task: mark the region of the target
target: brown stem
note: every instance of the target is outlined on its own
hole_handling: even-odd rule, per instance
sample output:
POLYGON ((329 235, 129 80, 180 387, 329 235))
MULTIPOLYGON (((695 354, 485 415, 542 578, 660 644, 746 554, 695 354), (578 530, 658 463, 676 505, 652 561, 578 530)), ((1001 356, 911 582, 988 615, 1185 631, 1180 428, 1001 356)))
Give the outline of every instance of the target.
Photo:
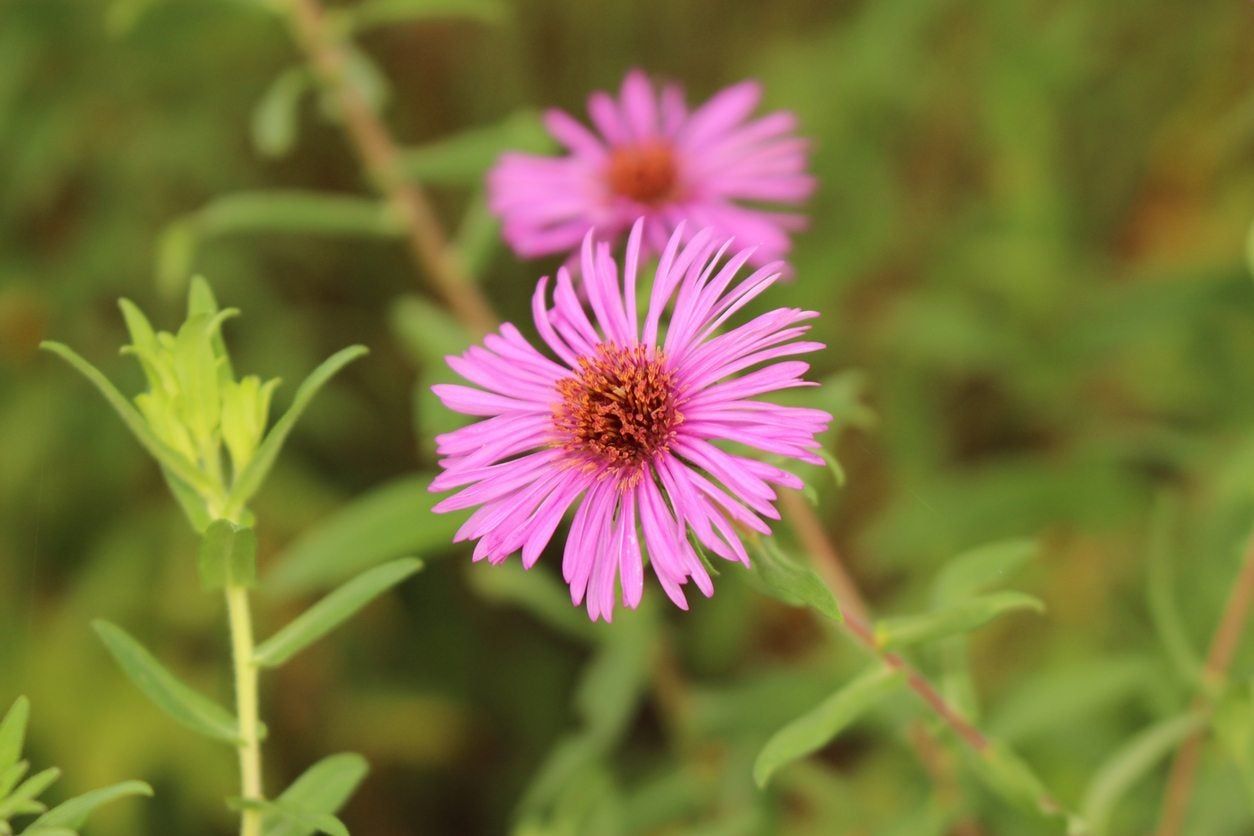
MULTIPOLYGON (((1246 547, 1238 574, 1231 589, 1208 653, 1203 672, 1203 686, 1193 701, 1193 709, 1207 716, 1214 710, 1210 694, 1222 687, 1238 647, 1254 598, 1254 535, 1246 547)), ((1170 770, 1157 836, 1175 836, 1183 831, 1204 741, 1205 725, 1188 737, 1180 747, 1170 770)))
POLYGON ((388 202, 405 231, 411 255, 427 276, 434 290, 463 324, 480 334, 493 330, 499 320, 469 275, 456 250, 451 246, 427 196, 420 186, 404 178, 397 167, 398 149, 391 135, 359 90, 346 76, 347 52, 339 38, 327 25, 324 11, 317 0, 287 0, 290 21, 295 34, 320 82, 336 103, 354 150, 373 185, 388 202))
POLYGON ((782 491, 780 498, 781 509, 787 516, 805 551, 817 561, 818 572, 837 598, 843 613, 865 622, 871 621, 869 606, 852 576, 827 536, 821 523, 802 495, 793 491, 782 491))
MULTIPOLYGON (((930 681, 899 654, 884 650, 876 640, 867 603, 810 505, 798 493, 785 491, 781 498, 781 507, 796 531, 804 548, 818 560, 817 570, 839 599, 844 617, 842 625, 846 633, 881 660, 888 667, 903 673, 907 685, 956 736, 979 757, 990 755, 991 741, 951 705, 930 681)), ((1041 810, 1055 812, 1063 809, 1054 798, 1046 794, 1036 800, 1041 810)))

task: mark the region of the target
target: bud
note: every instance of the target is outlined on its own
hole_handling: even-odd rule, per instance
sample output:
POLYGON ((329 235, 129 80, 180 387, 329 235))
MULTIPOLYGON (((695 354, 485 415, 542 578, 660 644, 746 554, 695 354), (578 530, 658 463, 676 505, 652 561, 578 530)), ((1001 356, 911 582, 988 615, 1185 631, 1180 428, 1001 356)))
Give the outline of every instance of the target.
POLYGON ((250 461, 264 433, 267 424, 271 395, 279 383, 277 378, 262 384, 259 377, 250 375, 237 382, 229 379, 224 382, 221 389, 221 434, 230 454, 233 472, 239 473, 250 461))

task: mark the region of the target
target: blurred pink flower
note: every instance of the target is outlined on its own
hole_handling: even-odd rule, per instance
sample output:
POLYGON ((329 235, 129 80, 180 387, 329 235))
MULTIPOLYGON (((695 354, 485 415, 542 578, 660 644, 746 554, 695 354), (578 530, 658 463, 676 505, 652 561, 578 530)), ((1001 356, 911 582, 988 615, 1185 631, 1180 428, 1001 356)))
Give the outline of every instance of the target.
POLYGON ((688 608, 682 588, 691 578, 702 593, 712 595, 712 580, 689 539, 690 533, 711 554, 749 564, 736 526, 769 535, 764 518, 778 519, 773 484, 798 489, 802 480, 781 468, 723 449, 712 442, 730 442, 777 456, 819 464, 817 434, 825 430, 832 417, 821 410, 778 406, 755 398, 768 392, 813 385, 801 379, 809 364, 784 358, 821 349, 822 344, 799 340, 816 312, 778 308, 720 334, 722 324, 779 278, 778 261, 736 279, 755 251, 741 248, 723 262, 732 244, 703 229, 684 244, 681 228, 665 244, 642 318, 637 310, 637 277, 647 220, 639 220, 628 238, 622 281, 608 244, 584 236, 580 267, 591 318, 586 313, 566 268, 559 270, 550 309, 547 278, 540 280, 532 301, 536 328, 557 360, 539 352, 509 323, 461 356, 447 358, 452 369, 475 386, 437 385, 433 390, 449 409, 485 419, 436 438, 443 471, 431 484, 432 491, 463 489, 435 505, 439 513, 478 506, 455 538, 477 540, 473 559, 499 563, 520 550, 525 568, 533 566, 569 508, 575 509, 564 552, 563 573, 576 606, 586 599, 589 617, 611 619, 619 585, 625 606, 636 608, 642 596, 645 555, 665 593, 681 608, 688 608))
POLYGON ((612 242, 640 217, 645 219, 643 242, 646 251, 658 253, 683 220, 691 230, 710 227, 721 237, 733 237, 740 247, 757 246, 756 265, 784 255, 790 248, 790 232, 805 225, 800 214, 773 211, 769 204, 793 206, 810 196, 815 181, 807 172, 808 141, 795 135, 796 117, 782 110, 749 120, 761 97, 761 85, 750 80, 725 89, 690 113, 678 85, 666 85, 658 96, 645 74, 637 70, 627 74, 617 100, 604 91, 592 94, 588 107, 595 133, 561 110, 548 110, 545 119, 549 131, 570 153, 557 158, 507 152, 489 174, 490 206, 502 219, 504 237, 521 257, 573 251, 590 228, 612 242))

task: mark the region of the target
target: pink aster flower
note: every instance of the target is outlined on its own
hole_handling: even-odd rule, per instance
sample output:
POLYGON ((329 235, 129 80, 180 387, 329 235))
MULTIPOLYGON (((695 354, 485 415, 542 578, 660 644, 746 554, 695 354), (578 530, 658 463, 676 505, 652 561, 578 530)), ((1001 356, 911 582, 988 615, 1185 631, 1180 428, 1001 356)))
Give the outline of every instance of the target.
POLYGON ((505 153, 489 175, 490 206, 502 218, 504 236, 519 255, 529 257, 574 250, 590 228, 612 242, 642 216, 645 220, 643 244, 650 253, 660 252, 673 231, 685 220, 689 229, 712 228, 720 236, 759 246, 753 263, 763 264, 789 251, 789 232, 805 225, 803 216, 765 208, 770 204, 795 205, 812 194, 815 180, 806 173, 808 142, 795 136, 796 116, 781 110, 756 119, 750 118, 762 95, 759 83, 748 81, 729 87, 690 113, 679 86, 666 85, 658 96, 644 73, 635 70, 626 76, 618 99, 602 91, 590 96, 588 109, 596 131, 591 131, 565 112, 551 109, 544 118, 549 131, 570 153, 557 158, 518 153, 505 153))
POLYGON ((664 248, 643 311, 637 309, 637 279, 646 221, 640 220, 631 230, 621 280, 608 244, 584 237, 580 265, 590 316, 565 268, 559 270, 550 308, 548 278, 541 279, 533 298, 534 323, 553 358, 536 349, 510 323, 448 363, 472 385, 437 385, 433 390, 449 409, 484 419, 436 438, 443 471, 432 483, 432 491, 462 490, 435 505, 438 512, 476 507, 455 538, 477 540, 473 559, 499 563, 520 550, 524 567, 532 568, 568 510, 575 509, 564 549, 563 574, 576 606, 585 601, 591 618, 611 619, 619 587, 624 605, 635 608, 641 599, 646 560, 668 597, 686 610, 683 587, 690 579, 706 597, 713 592, 712 581, 689 536, 715 556, 749 564, 738 528, 769 534, 764 518, 777 519, 775 486, 801 488, 797 476, 745 454, 752 450, 820 465, 816 435, 825 430, 832 416, 815 409, 783 407, 756 398, 767 393, 804 386, 805 361, 783 359, 820 349, 822 344, 800 340, 816 312, 778 308, 722 333, 723 324, 778 279, 781 265, 775 262, 737 279, 755 251, 743 248, 723 261, 731 245, 706 228, 683 244, 683 230, 676 230, 664 248))

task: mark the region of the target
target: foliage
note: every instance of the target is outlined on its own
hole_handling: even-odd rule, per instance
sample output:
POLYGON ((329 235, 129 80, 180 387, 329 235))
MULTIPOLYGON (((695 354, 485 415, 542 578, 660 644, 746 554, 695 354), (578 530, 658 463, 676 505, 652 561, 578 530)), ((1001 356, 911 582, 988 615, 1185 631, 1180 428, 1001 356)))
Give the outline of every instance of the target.
POLYGON ((974 821, 985 833, 1152 832, 1172 751, 1199 729, 1206 741, 1186 833, 1243 833, 1253 821, 1250 642, 1240 647, 1226 682, 1204 678, 1201 664, 1238 567, 1254 510, 1254 286, 1250 278, 1254 181, 1247 9, 1215 0, 1172 9, 1093 4, 782 3, 736 6, 712 16, 702 4, 526 4, 392 0, 331 4, 330 25, 354 39, 347 72, 400 138, 397 174, 428 186, 464 262, 503 315, 525 328, 530 284, 558 265, 506 257, 480 187, 483 167, 504 148, 545 149, 536 114, 553 104, 573 109, 635 64, 684 81, 695 99, 740 77, 761 77, 770 105, 796 109, 820 185, 776 302, 820 310, 815 378, 839 429, 825 442, 840 467, 803 472, 821 518, 880 617, 873 627, 997 745, 977 757, 846 635, 802 545, 782 520, 758 569, 719 564, 719 591, 683 616, 646 609, 603 630, 575 618, 547 553, 536 568, 474 566, 451 537, 461 522, 429 514, 434 435, 449 428, 427 391, 471 337, 415 286, 398 219, 349 152, 338 114, 287 40, 277 2, 194 3, 17 0, 0 10, 0 465, 0 698, 28 689, 42 713, 32 744, 39 757, 66 764, 70 793, 140 774, 160 790, 152 800, 93 812, 93 834, 228 832, 233 821, 220 801, 235 766, 213 739, 235 740, 217 598, 200 590, 256 578, 263 633, 302 651, 265 676, 270 799, 259 811, 267 834, 366 832, 666 833, 951 833, 974 821), (347 610, 310 627, 299 605, 369 573, 411 569, 410 553, 425 561, 418 579, 349 629, 308 644, 347 610), (353 342, 375 350, 319 391, 316 408, 271 422, 292 381, 353 342), (199 272, 249 317, 225 321, 203 309, 162 341, 137 310, 167 316, 199 272), (238 507, 232 527, 189 538, 161 478, 197 531, 211 531, 206 494, 238 507), (87 388, 34 350, 45 337, 104 394, 124 425, 87 388), (868 667, 888 684, 864 701, 846 695, 868 667), (140 369, 109 359, 127 324, 140 369), (109 667, 88 624, 99 630, 139 690, 109 667), (201 740, 170 725, 189 713, 215 732, 201 740), (770 782, 759 792, 753 769, 769 751, 770 782), (1037 808, 1041 787, 1058 801, 1062 814, 1037 808), (776 734, 805 732, 782 751, 776 734), (115 298, 136 299, 119 322, 115 298), (152 469, 126 431, 161 464, 152 469), (166 389, 182 373, 195 387, 166 389))

